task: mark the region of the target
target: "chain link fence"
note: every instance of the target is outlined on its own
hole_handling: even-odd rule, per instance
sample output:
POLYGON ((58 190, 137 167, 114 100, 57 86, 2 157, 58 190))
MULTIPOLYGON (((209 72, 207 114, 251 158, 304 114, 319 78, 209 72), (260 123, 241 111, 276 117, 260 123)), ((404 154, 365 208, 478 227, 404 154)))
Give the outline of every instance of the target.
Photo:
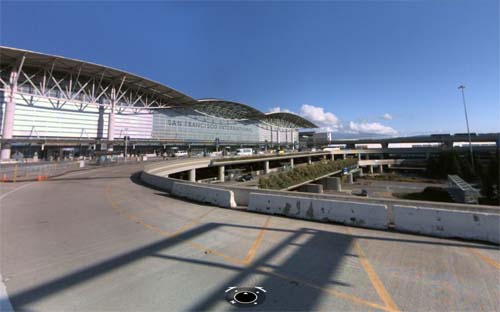
POLYGON ((4 164, 0 165, 0 178, 2 182, 15 182, 37 180, 43 180, 70 172, 75 171, 103 167, 114 166, 126 164, 132 164, 145 161, 156 161, 162 159, 157 157, 135 157, 126 159, 123 157, 102 157, 89 160, 70 160, 58 162, 43 161, 27 163, 18 163, 4 164))

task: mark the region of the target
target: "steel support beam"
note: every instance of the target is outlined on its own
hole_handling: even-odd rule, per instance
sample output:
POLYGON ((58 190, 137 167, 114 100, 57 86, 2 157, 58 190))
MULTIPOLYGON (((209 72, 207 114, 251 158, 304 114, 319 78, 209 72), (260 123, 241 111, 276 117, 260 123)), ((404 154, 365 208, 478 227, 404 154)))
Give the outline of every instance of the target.
MULTIPOLYGON (((107 137, 108 141, 113 141, 114 139, 115 119, 115 114, 116 96, 116 92, 115 88, 112 88, 111 92, 111 96, 110 111, 108 117, 108 128, 107 137)), ((113 143, 109 143, 107 147, 108 151, 113 151, 113 143)))
MULTIPOLYGON (((9 82, 8 84, 4 86, 5 90, 5 100, 6 98, 5 106, 4 121, 2 135, 2 139, 12 139, 13 134, 15 111, 16 106, 15 99, 17 91, 18 72, 14 70, 11 72, 9 82)), ((3 143, 1 149, 0 155, 0 159, 4 161, 10 159, 11 155, 11 143, 3 143)))

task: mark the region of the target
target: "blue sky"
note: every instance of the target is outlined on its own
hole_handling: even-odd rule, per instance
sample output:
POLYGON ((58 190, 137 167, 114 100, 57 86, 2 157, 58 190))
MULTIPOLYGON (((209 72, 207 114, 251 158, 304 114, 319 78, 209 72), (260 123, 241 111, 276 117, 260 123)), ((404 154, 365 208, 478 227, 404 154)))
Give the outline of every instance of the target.
POLYGON ((99 2, 0 2, 0 44, 85 60, 125 70, 163 83, 196 98, 214 97, 246 103, 265 111, 281 109, 298 113, 340 133, 406 135, 425 133, 465 132, 465 120, 458 85, 465 83, 471 132, 500 132, 499 67, 499 1, 495 0, 447 1, 342 1, 320 2, 167 2, 121 1, 99 2))

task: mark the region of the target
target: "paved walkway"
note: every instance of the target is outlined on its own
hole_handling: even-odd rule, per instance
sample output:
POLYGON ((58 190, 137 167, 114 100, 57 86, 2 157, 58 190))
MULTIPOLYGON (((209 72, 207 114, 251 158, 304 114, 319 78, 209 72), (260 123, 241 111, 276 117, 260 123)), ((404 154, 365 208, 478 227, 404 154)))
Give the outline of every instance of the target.
POLYGON ((224 300, 224 292, 228 287, 261 286, 268 291, 265 303, 248 310, 333 311, 337 310, 430 311, 500 311, 500 253, 498 246, 317 223, 212 207, 178 200, 162 192, 141 185, 130 175, 142 169, 140 165, 113 167, 74 173, 44 182, 5 184, 0 185, 1 275, 14 309, 46 311, 63 310, 169 311, 232 310, 236 309, 224 300))

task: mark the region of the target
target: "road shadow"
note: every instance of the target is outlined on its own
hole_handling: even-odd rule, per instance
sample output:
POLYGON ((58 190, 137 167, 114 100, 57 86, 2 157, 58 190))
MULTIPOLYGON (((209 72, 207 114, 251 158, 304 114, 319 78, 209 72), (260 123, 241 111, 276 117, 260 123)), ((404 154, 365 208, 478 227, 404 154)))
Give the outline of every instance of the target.
MULTIPOLYGON (((272 289, 283 286, 276 277, 258 268, 265 267, 277 270, 281 273, 298 275, 302 278, 313 278, 314 282, 323 285, 334 282, 330 278, 340 262, 351 242, 351 238, 347 235, 304 229, 295 232, 291 231, 289 236, 266 253, 252 265, 248 266, 229 265, 223 263, 194 259, 185 259, 165 254, 171 248, 177 245, 226 226, 239 227, 234 225, 218 223, 207 223, 191 229, 174 237, 166 238, 154 243, 127 252, 40 284, 10 295, 10 300, 15 310, 25 310, 29 305, 45 298, 67 290, 105 274, 110 273, 147 257, 157 257, 182 262, 213 267, 220 267, 237 272, 236 276, 226 283, 229 285, 236 285, 255 274, 262 274, 268 277, 263 286, 272 289), (310 236, 282 265, 276 266, 269 262, 277 253, 288 247, 303 235, 310 236), (312 263, 308 254, 314 250, 322 250, 317 260, 312 263), (318 248, 320 244, 336 242, 336 248, 330 250, 318 248), (328 259, 323 264, 318 266, 319 258, 328 259), (310 275, 311 264, 316 268, 313 276, 310 275)), ((301 291, 300 299, 292 300, 284 293, 282 299, 271 301, 276 303, 271 307, 289 309, 310 310, 314 307, 320 296, 320 292, 300 286, 300 282, 290 281, 281 282, 293 289, 299 287, 301 291)), ((189 309, 195 311, 210 309, 215 304, 224 298, 225 286, 220 288, 216 287, 208 296, 189 309)), ((210 254, 209 250, 204 254, 210 254)))
POLYGON ((350 252, 353 242, 357 239, 420 244, 431 244, 447 246, 468 247, 467 245, 429 242, 413 240, 338 233, 306 228, 295 230, 279 228, 265 228, 266 231, 282 232, 287 235, 264 252, 248 265, 244 265, 221 263, 221 258, 214 258, 209 250, 200 250, 200 259, 185 258, 167 254, 169 249, 180 244, 190 241, 224 227, 231 227, 240 229, 259 230, 264 228, 257 226, 250 226, 221 223, 205 223, 174 236, 165 238, 153 243, 131 250, 26 289, 10 294, 9 298, 15 310, 25 310, 27 306, 38 301, 124 267, 147 257, 153 257, 195 265, 231 270, 235 273, 230 279, 209 290, 207 294, 191 305, 187 310, 192 311, 203 311, 216 309, 221 303, 228 304, 224 299, 224 293, 227 288, 233 286, 243 287, 250 286, 260 286, 269 291, 268 299, 262 305, 254 307, 250 310, 262 311, 267 310, 308 311, 317 309, 324 293, 322 289, 328 288, 331 284, 352 287, 347 283, 335 280, 336 273, 345 257, 358 257, 350 252), (262 278, 258 285, 246 284, 255 281, 258 277, 262 278), (203 254, 208 255, 205 260, 203 254))

